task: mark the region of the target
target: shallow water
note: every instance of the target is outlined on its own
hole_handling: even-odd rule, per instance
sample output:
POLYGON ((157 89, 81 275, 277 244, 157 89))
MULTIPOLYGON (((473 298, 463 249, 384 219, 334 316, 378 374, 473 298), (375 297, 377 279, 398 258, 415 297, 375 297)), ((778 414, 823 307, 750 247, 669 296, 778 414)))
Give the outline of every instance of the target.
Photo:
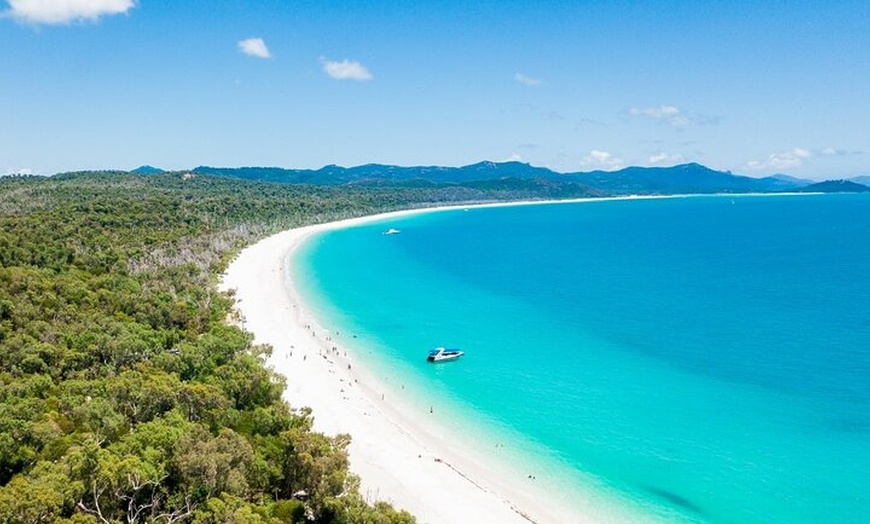
POLYGON ((355 337, 354 346, 381 375, 408 388, 408 394, 461 420, 463 431, 495 440, 519 434, 526 444, 514 446, 569 496, 583 477, 605 496, 666 519, 702 522, 864 522, 870 502, 865 477, 870 464, 870 197, 857 195, 816 196, 710 197, 610 201, 447 211, 331 232, 309 241, 293 265, 303 296, 322 320, 355 337), (441 345, 462 347, 467 354, 454 364, 426 365, 426 350, 441 345), (399 235, 382 235, 391 226, 403 230, 399 235))

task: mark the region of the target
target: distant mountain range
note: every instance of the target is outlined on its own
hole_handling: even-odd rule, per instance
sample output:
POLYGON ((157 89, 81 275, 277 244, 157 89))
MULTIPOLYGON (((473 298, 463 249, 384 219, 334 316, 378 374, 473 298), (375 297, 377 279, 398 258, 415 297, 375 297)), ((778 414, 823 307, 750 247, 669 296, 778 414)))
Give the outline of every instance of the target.
POLYGON ((668 167, 629 167, 615 171, 602 171, 561 173, 519 162, 492 162, 486 161, 462 167, 421 166, 411 167, 371 164, 347 168, 331 165, 316 170, 267 167, 226 168, 202 166, 193 169, 195 173, 262 181, 324 185, 452 185, 466 185, 473 183, 489 182, 489 186, 502 184, 515 186, 518 181, 530 181, 553 188, 565 185, 574 188, 586 187, 593 193, 618 195, 633 194, 660 194, 780 192, 799 191, 844 192, 867 191, 869 187, 859 182, 870 183, 870 177, 862 177, 858 180, 819 183, 782 174, 761 178, 756 178, 713 170, 696 162, 668 167))

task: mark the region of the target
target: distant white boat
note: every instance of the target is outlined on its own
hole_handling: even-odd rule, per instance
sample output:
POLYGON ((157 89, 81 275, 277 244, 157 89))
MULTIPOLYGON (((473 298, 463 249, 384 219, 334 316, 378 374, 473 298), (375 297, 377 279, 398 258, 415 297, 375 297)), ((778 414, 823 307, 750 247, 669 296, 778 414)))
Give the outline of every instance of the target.
POLYGON ((401 231, 397 229, 393 228, 391 228, 386 231, 383 232, 384 235, 393 235, 401 233, 401 231))
POLYGON ((430 350, 427 357, 427 361, 435 363, 456 360, 465 353, 457 348, 450 349, 442 347, 430 350))

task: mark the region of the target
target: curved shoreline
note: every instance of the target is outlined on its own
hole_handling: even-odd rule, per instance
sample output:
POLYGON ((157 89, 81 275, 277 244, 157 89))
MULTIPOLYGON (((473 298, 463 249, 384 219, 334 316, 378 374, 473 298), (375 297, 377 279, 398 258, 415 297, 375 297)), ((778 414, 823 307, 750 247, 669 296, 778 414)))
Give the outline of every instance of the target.
MULTIPOLYGON (((306 310, 289 276, 288 268, 294 252, 311 236, 331 230, 424 213, 461 209, 473 206, 445 206, 387 213, 288 230, 269 237, 243 250, 227 269, 219 286, 224 290, 235 289, 236 309, 242 316, 244 328, 254 334, 254 343, 271 345, 274 351, 267 364, 288 379, 284 397, 294 408, 305 406, 313 408, 315 430, 329 434, 348 433, 353 437, 349 450, 351 471, 361 477, 361 492, 370 500, 385 500, 414 514, 420 523, 493 522, 522 524, 567 522, 588 523, 596 521, 547 494, 546 490, 506 476, 499 466, 474 455, 471 449, 457 453, 443 426, 419 416, 399 399, 383 397, 389 388, 347 350, 352 343, 320 326, 306 310)), ((473 207, 556 203, 550 201, 474 205, 473 207)), ((581 199, 561 202, 599 201, 604 199, 581 199)))
POLYGON ((628 507, 621 508, 578 497, 565 500, 546 490, 545 484, 528 483, 490 453, 475 453, 474 445, 460 447, 447 422, 434 420, 402 398, 392 381, 374 375, 366 364, 356 359, 358 344, 319 325, 302 304, 288 270, 294 252, 311 236, 332 230, 419 214, 473 207, 565 203, 663 197, 619 197, 554 201, 517 202, 418 209, 388 213, 299 228, 273 235, 243 250, 226 271, 220 288, 236 290, 236 309, 243 315, 245 328, 254 334, 255 343, 268 343, 275 349, 268 363, 288 380, 284 397, 293 407, 310 406, 313 410, 316 430, 329 434, 348 433, 354 438, 349 449, 351 471, 361 477, 361 492, 370 500, 385 500, 414 514, 420 522, 494 522, 519 523, 644 521, 657 519, 651 515, 637 515, 628 507))

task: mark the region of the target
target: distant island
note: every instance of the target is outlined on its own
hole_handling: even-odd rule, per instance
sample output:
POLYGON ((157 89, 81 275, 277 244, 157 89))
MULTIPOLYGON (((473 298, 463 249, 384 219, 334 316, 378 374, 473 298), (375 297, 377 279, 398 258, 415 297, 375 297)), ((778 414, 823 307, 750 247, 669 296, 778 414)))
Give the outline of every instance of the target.
POLYGON ((801 191, 808 192, 824 192, 828 193, 833 192, 846 192, 853 193, 870 191, 870 187, 850 180, 831 180, 812 184, 801 189, 801 191))
POLYGON ((821 192, 862 192, 870 189, 868 176, 848 181, 828 181, 820 183, 783 174, 757 178, 714 170, 694 162, 668 167, 629 167, 615 171, 601 171, 561 173, 519 162, 493 162, 485 161, 461 167, 420 166, 406 167, 392 165, 370 164, 353 167, 329 165, 317 170, 270 167, 243 167, 235 168, 200 166, 193 169, 194 173, 224 177, 292 184, 419 187, 448 186, 484 187, 489 190, 506 189, 545 193, 552 197, 628 195, 703 194, 726 193, 767 193, 804 191, 821 192))

